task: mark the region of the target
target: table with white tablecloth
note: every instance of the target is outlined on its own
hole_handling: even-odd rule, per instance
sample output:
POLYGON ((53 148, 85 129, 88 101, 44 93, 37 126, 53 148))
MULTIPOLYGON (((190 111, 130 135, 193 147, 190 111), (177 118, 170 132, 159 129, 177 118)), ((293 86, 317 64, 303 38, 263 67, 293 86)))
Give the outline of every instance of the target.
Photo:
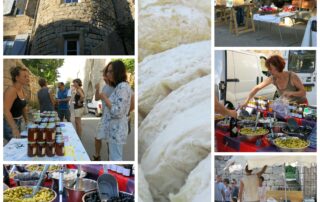
MULTIPOLYGON (((293 18, 298 14, 295 12, 280 12, 282 13, 274 14, 265 14, 267 15, 255 14, 253 16, 253 20, 256 22, 269 23, 271 27, 271 25, 275 25, 275 26, 278 30, 280 37, 282 43, 283 41, 283 39, 280 27, 281 25, 282 24, 286 26, 293 26, 294 24, 293 18), (284 21, 283 23, 281 22, 284 21)), ((295 29, 294 30, 297 39, 297 33, 295 29)))
POLYGON ((65 156, 58 156, 50 157, 46 156, 42 157, 28 157, 27 154, 28 141, 27 138, 16 139, 16 138, 11 139, 4 147, 3 152, 3 157, 4 161, 90 161, 88 154, 85 149, 72 124, 73 123, 67 122, 61 122, 60 125, 64 139, 65 149, 65 156))

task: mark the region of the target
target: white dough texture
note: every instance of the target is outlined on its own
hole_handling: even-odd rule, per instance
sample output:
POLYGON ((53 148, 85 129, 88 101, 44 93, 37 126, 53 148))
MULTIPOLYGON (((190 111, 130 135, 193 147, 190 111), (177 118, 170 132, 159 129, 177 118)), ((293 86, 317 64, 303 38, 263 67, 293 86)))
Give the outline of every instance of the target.
POLYGON ((205 14, 197 9, 181 5, 171 4, 169 5, 153 6, 140 10, 139 15, 139 61, 141 61, 147 56, 155 54, 178 46, 183 44, 187 44, 199 41, 210 40, 211 34, 211 21, 207 18, 205 14))
POLYGON ((180 190, 177 194, 170 194, 169 197, 171 202, 183 202, 188 201, 192 202, 207 201, 211 201, 211 152, 205 159, 201 161, 198 165, 189 175, 185 184, 180 190))

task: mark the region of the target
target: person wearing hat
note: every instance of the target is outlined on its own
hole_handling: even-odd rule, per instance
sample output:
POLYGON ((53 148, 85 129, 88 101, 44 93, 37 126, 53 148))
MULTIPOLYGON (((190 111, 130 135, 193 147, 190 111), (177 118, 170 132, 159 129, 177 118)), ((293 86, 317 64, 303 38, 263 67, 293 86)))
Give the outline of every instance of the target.
POLYGON ((246 165, 245 170, 246 174, 242 179, 240 182, 239 193, 239 194, 238 198, 240 202, 258 202, 260 201, 258 192, 259 186, 259 179, 265 171, 267 167, 266 164, 261 170, 261 171, 255 174, 253 174, 253 170, 249 170, 248 165, 246 165))

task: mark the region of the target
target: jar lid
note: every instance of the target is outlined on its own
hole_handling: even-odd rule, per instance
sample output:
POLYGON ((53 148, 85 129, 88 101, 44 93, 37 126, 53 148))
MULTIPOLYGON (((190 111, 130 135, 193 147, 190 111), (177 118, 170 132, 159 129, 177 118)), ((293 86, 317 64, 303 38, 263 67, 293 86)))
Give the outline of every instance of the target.
POLYGON ((37 143, 41 145, 47 143, 45 142, 39 142, 37 143))
POLYGON ((38 142, 32 141, 28 141, 28 144, 36 144, 38 142))

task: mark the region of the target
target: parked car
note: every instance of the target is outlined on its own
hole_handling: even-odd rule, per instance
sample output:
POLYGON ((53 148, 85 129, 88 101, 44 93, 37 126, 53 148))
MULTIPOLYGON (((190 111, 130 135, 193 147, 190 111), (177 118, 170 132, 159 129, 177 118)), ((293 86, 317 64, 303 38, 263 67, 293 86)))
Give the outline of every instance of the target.
POLYGON ((95 99, 95 95, 92 99, 93 100, 88 100, 87 103, 88 112, 90 113, 94 113, 96 117, 102 116, 102 104, 101 100, 96 101, 95 99))

